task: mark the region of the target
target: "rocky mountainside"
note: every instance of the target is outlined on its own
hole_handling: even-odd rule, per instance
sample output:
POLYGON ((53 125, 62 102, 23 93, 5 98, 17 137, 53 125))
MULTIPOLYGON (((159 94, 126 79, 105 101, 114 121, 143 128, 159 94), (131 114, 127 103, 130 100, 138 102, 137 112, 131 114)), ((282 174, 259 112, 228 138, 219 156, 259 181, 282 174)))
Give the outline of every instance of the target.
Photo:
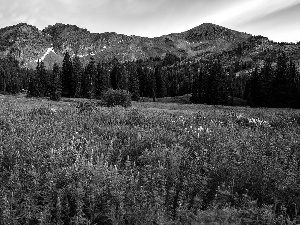
POLYGON ((37 28, 33 26, 24 23, 20 23, 20 24, 0 29, 0 57, 10 54, 14 55, 20 62, 21 65, 28 65, 29 62, 35 62, 40 56, 44 54, 45 49, 51 48, 51 41, 49 36, 45 34, 37 28))
POLYGON ((98 60, 109 60, 116 58, 121 61, 128 61, 158 57, 163 58, 166 54, 170 53, 179 57, 190 58, 208 58, 222 55, 224 60, 228 62, 234 58, 239 58, 243 60, 258 61, 270 56, 281 50, 285 51, 296 60, 300 60, 300 46, 283 43, 275 43, 264 37, 255 37, 249 34, 236 31, 210 23, 206 23, 182 33, 176 33, 154 38, 141 37, 133 35, 129 36, 112 32, 108 33, 92 33, 85 29, 80 28, 74 25, 67 25, 59 23, 47 27, 41 31, 36 27, 23 23, 16 25, 7 27, 0 29, 0 57, 10 54, 14 55, 19 61, 22 66, 29 67, 33 67, 38 60, 43 60, 47 67, 51 67, 55 61, 59 63, 62 61, 64 52, 68 51, 71 56, 79 55, 83 61, 87 60, 92 56, 98 60))

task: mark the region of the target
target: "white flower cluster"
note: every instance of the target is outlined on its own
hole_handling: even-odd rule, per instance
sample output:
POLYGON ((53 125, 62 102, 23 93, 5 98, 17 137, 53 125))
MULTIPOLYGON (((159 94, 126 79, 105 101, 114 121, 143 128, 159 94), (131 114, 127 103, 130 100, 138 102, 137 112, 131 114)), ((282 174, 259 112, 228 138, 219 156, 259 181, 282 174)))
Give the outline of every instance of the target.
POLYGON ((252 118, 248 119, 249 123, 254 125, 257 126, 270 126, 270 124, 268 122, 261 119, 255 118, 252 118))
POLYGON ((179 116, 178 121, 182 123, 183 125, 185 122, 185 118, 183 116, 179 116))
POLYGON ((204 126, 195 127, 191 125, 191 126, 185 128, 184 131, 190 134, 194 135, 199 138, 201 136, 199 135, 205 133, 208 134, 212 131, 210 129, 206 128, 202 127, 204 126))
POLYGON ((271 127, 270 126, 269 122, 262 119, 256 118, 247 118, 245 117, 241 114, 240 114, 235 117, 239 120, 237 121, 241 121, 246 124, 243 125, 246 125, 258 127, 261 126, 267 127, 271 127))

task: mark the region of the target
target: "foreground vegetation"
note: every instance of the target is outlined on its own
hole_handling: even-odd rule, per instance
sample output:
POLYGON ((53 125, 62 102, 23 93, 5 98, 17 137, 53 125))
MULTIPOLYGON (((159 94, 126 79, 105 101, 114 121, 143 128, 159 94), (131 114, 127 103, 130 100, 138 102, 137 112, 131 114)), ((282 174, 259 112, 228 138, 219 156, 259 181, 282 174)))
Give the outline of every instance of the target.
POLYGON ((59 102, 52 102, 45 99, 33 99, 15 96, 0 96, 0 224, 295 224, 299 223, 300 193, 300 112, 296 110, 235 108, 218 106, 165 104, 161 103, 135 103, 129 108, 114 107, 110 108, 98 106, 97 101, 64 99, 59 102))

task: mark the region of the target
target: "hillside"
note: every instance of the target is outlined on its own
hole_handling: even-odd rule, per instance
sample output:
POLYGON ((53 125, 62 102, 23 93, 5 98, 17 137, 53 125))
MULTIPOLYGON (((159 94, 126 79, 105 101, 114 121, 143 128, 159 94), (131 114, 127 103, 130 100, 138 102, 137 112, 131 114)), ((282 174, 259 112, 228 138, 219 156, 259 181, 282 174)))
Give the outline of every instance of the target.
POLYGON ((295 60, 300 60, 300 46, 286 43, 275 43, 262 36, 257 37, 245 33, 232 30, 224 27, 209 23, 205 23, 182 33, 176 33, 153 38, 134 36, 129 36, 112 32, 100 33, 92 33, 85 29, 80 28, 75 25, 67 25, 59 23, 47 27, 41 31, 37 28, 26 23, 22 23, 17 25, 7 27, 0 29, 0 57, 10 54, 14 55, 19 61, 22 66, 29 67, 34 66, 38 60, 43 60, 48 68, 55 62, 61 63, 64 52, 68 51, 73 56, 78 55, 83 61, 88 60, 92 56, 98 60, 108 61, 116 57, 120 61, 132 61, 140 59, 146 59, 158 57, 163 58, 166 54, 170 53, 182 58, 208 59, 220 56, 225 63, 230 63, 234 59, 251 62, 258 62, 274 55, 279 51, 284 51, 295 60))

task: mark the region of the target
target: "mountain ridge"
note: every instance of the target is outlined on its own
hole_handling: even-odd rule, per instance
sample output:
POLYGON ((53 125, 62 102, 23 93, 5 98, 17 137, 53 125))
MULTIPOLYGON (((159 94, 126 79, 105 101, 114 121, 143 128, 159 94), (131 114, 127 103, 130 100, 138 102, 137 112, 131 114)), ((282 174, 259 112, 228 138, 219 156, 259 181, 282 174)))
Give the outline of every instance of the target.
MULTIPOLYGON (((163 58, 169 53, 181 58, 207 58, 222 54, 233 52, 235 57, 240 57, 244 54, 246 58, 249 57, 252 59, 267 51, 276 51, 283 48, 277 43, 272 42, 268 38, 261 36, 255 36, 210 23, 205 23, 180 33, 173 33, 152 38, 130 35, 119 34, 115 32, 96 33, 92 33, 86 29, 74 25, 59 23, 48 26, 41 30, 34 26, 24 23, 21 23, 0 29, 0 57, 10 54, 15 56, 23 67, 34 67, 38 60, 44 60, 47 67, 51 67, 54 62, 61 63, 64 54, 67 50, 72 57, 76 55, 82 58, 83 61, 87 61, 92 56, 98 60, 107 61, 116 58, 120 61, 133 61, 141 59, 143 60, 151 58, 163 58)), ((300 53, 299 48, 296 48, 296 55, 296 59, 300 58, 300 53)), ((284 47, 289 46, 289 44, 285 44, 284 47)))

